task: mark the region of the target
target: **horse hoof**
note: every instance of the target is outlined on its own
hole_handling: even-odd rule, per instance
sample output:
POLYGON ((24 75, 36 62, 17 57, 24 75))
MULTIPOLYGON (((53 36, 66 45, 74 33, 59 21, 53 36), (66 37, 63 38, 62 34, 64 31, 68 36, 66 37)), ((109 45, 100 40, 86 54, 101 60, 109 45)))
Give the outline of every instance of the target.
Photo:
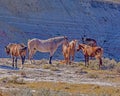
POLYGON ((20 69, 23 69, 25 67, 20 67, 20 69))

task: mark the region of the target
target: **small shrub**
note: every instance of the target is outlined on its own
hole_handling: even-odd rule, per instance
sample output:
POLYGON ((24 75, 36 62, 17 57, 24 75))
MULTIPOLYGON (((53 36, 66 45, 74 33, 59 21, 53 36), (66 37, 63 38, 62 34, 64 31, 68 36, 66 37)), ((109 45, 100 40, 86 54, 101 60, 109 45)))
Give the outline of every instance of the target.
POLYGON ((36 96, 52 96, 51 93, 52 92, 48 89, 43 89, 45 88, 41 89, 40 90, 36 92, 36 96))
POLYGON ((43 69, 50 69, 51 67, 51 65, 49 64, 45 64, 44 66, 43 64, 43 69))
MULTIPOLYGON (((9 90, 9 96, 33 96, 33 95, 30 89, 28 88, 19 88, 21 89, 9 90)), ((38 96, 39 96, 39 95, 38 94, 38 96)))
POLYGON ((50 67, 51 71, 58 71, 60 70, 56 67, 51 67, 51 69, 50 67))
POLYGON ((20 73, 21 77, 27 77, 26 73, 23 71, 21 72, 20 73))
POLYGON ((80 95, 73 95, 69 93, 61 91, 56 91, 48 89, 42 88, 38 90, 35 94, 35 96, 82 96, 80 95))
POLYGON ((104 60, 103 58, 103 68, 101 69, 106 69, 110 70, 115 69, 116 65, 117 67, 117 62, 113 59, 110 60, 109 58, 105 58, 104 60))
POLYGON ((120 62, 118 62, 116 68, 116 72, 119 73, 120 73, 120 62))
POLYGON ((84 62, 80 62, 75 65, 77 66, 85 66, 84 62))
POLYGON ((95 85, 94 87, 93 85, 93 89, 99 89, 101 87, 99 85, 95 85))
POLYGON ((48 64, 48 61, 44 59, 43 59, 39 61, 38 60, 37 64, 48 64))
POLYGON ((11 77, 9 81, 8 82, 8 83, 19 84, 25 84, 24 79, 20 79, 18 76, 15 76, 11 77))
POLYGON ((116 68, 117 73, 120 73, 120 66, 116 68))
POLYGON ((99 60, 90 60, 89 62, 89 66, 88 67, 93 70, 95 70, 99 69, 99 60))
POLYGON ((86 76, 89 78, 96 78, 94 79, 99 78, 98 74, 93 73, 95 74, 90 73, 86 76))
POLYGON ((89 73, 82 68, 80 69, 75 71, 75 74, 80 74, 80 75, 89 73))
POLYGON ((9 79, 8 77, 4 77, 0 79, 1 82, 6 83, 10 80, 9 79))
POLYGON ((99 96, 113 96, 111 94, 106 92, 102 92, 99 96))
POLYGON ((14 76, 10 78, 12 79, 9 80, 9 83, 13 83, 16 84, 17 83, 17 79, 20 78, 18 76, 14 76))

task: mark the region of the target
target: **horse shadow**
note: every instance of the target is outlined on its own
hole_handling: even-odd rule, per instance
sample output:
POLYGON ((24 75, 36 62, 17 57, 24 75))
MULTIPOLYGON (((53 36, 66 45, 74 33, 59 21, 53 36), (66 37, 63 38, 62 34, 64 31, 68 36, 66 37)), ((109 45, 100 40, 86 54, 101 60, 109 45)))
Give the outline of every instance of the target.
POLYGON ((4 65, 0 65, 0 69, 11 70, 19 70, 19 68, 14 68, 11 66, 4 65))

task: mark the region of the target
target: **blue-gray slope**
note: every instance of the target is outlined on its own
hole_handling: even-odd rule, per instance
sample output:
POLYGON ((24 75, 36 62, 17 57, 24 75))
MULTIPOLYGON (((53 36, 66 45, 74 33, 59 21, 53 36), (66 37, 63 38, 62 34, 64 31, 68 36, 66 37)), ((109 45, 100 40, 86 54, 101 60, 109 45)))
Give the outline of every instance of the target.
MULTIPOLYGON (((86 35, 88 37, 96 39, 98 43, 98 45, 104 48, 104 57, 115 58, 113 59, 119 60, 120 38, 120 4, 118 3, 108 2, 97 0, 0 0, 0 36, 1 34, 0 41, 0 53, 1 51, 0 57, 6 57, 6 55, 4 51, 4 46, 10 42, 24 42, 26 45, 28 39, 35 38, 46 39, 51 37, 64 35, 68 36, 70 40, 74 39, 78 39, 81 40, 81 36, 86 35)), ((58 59, 62 59, 61 48, 59 48, 55 54, 54 58, 58 59)), ((37 59, 46 58, 50 55, 43 53, 39 53, 35 56, 36 58, 37 59)), ((80 53, 77 53, 76 57, 81 57, 80 53)))

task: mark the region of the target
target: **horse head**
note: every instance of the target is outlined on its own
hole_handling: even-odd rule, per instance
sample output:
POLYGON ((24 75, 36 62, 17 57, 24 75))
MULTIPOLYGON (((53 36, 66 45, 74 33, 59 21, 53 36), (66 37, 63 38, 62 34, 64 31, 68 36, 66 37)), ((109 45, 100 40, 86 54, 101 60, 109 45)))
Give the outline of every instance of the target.
POLYGON ((5 50, 8 55, 10 54, 10 48, 7 46, 5 46, 5 50))
POLYGON ((84 45, 83 44, 79 44, 77 50, 77 51, 81 51, 79 50, 84 49, 84 45))
POLYGON ((74 45, 76 51, 79 45, 79 41, 75 39, 74 41, 73 39, 73 43, 74 45))
POLYGON ((64 39, 67 43, 68 41, 68 37, 66 36, 64 36, 64 39))
POLYGON ((68 40, 67 36, 64 36, 64 39, 68 40))

